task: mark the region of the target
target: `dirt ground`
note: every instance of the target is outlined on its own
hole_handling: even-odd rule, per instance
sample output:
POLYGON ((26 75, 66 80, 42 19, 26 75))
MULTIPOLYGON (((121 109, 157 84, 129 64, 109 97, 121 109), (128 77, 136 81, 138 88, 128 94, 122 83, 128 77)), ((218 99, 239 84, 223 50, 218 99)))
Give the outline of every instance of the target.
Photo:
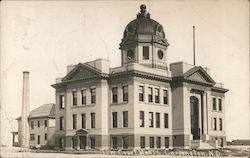
MULTIPOLYGON (((179 158, 177 157, 186 158, 200 158, 205 156, 183 156, 163 155, 151 155, 135 156, 115 155, 95 154, 84 154, 64 153, 59 153, 61 152, 55 153, 50 153, 53 151, 43 151, 25 150, 21 148, 17 147, 15 147, 5 146, 0 148, 0 157, 3 158, 60 158, 86 158, 135 158, 141 158, 145 157, 152 158, 179 158)), ((248 147, 230 147, 223 149, 219 150, 222 154, 219 156, 222 157, 230 158, 237 157, 243 157, 250 158, 250 146, 248 147)), ((213 158, 212 156, 208 156, 209 158, 213 158)))

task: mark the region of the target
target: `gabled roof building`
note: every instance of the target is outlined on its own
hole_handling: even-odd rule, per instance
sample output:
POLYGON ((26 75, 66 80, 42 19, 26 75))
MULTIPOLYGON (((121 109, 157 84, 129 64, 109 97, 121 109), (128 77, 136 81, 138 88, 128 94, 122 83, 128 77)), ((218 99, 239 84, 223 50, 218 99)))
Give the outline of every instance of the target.
POLYGON ((146 6, 141 4, 141 11, 137 14, 137 18, 129 23, 125 28, 123 39, 120 44, 121 56, 121 66, 113 68, 109 67, 109 60, 102 59, 68 66, 66 76, 57 80, 55 84, 51 85, 55 88, 56 101, 55 110, 56 129, 55 142, 55 148, 66 150, 109 149, 115 150, 120 149, 160 149, 183 148, 213 148, 225 145, 226 141, 224 114, 225 114, 225 94, 228 90, 217 84, 203 67, 191 65, 183 62, 172 63, 169 68, 167 49, 169 45, 162 25, 156 21, 150 18, 150 14, 146 12, 146 6))

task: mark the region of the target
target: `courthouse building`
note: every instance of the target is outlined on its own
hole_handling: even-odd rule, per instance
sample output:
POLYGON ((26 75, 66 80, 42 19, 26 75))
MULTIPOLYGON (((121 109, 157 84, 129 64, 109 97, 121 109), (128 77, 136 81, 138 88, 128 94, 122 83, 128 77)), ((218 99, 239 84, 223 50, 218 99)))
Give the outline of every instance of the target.
POLYGON ((141 4, 141 10, 136 19, 128 23, 125 29, 123 38, 120 44, 121 56, 121 67, 110 68, 109 60, 101 59, 75 65, 71 65, 67 67, 67 74, 63 77, 57 79, 56 83, 52 85, 56 91, 55 117, 56 121, 55 147, 62 150, 109 149, 145 149, 200 148, 222 146, 226 143, 225 126, 225 106, 224 95, 228 90, 217 84, 210 76, 206 69, 182 62, 172 63, 169 67, 167 49, 169 45, 162 25, 151 18, 149 13, 146 13, 146 6, 141 4))

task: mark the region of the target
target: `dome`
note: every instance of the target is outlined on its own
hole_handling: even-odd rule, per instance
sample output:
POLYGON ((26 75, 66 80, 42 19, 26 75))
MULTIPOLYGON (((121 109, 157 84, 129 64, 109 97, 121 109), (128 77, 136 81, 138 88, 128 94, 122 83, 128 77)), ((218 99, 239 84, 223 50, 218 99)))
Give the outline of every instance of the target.
POLYGON ((162 25, 160 24, 156 21, 150 18, 150 14, 148 13, 146 13, 146 7, 145 5, 141 5, 140 8, 141 9, 140 13, 137 14, 137 19, 134 20, 129 23, 126 27, 124 33, 124 38, 131 36, 138 35, 156 35, 162 38, 165 38, 165 34, 162 25))

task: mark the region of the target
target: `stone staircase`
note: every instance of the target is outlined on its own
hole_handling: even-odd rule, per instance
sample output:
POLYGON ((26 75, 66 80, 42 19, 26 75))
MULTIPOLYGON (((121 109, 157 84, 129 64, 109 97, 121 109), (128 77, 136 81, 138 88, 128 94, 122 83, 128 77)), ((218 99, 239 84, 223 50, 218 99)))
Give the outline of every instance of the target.
POLYGON ((210 139, 210 141, 206 141, 204 142, 201 140, 191 140, 191 149, 214 149, 218 146, 216 146, 216 142, 215 141, 211 141, 210 139))

